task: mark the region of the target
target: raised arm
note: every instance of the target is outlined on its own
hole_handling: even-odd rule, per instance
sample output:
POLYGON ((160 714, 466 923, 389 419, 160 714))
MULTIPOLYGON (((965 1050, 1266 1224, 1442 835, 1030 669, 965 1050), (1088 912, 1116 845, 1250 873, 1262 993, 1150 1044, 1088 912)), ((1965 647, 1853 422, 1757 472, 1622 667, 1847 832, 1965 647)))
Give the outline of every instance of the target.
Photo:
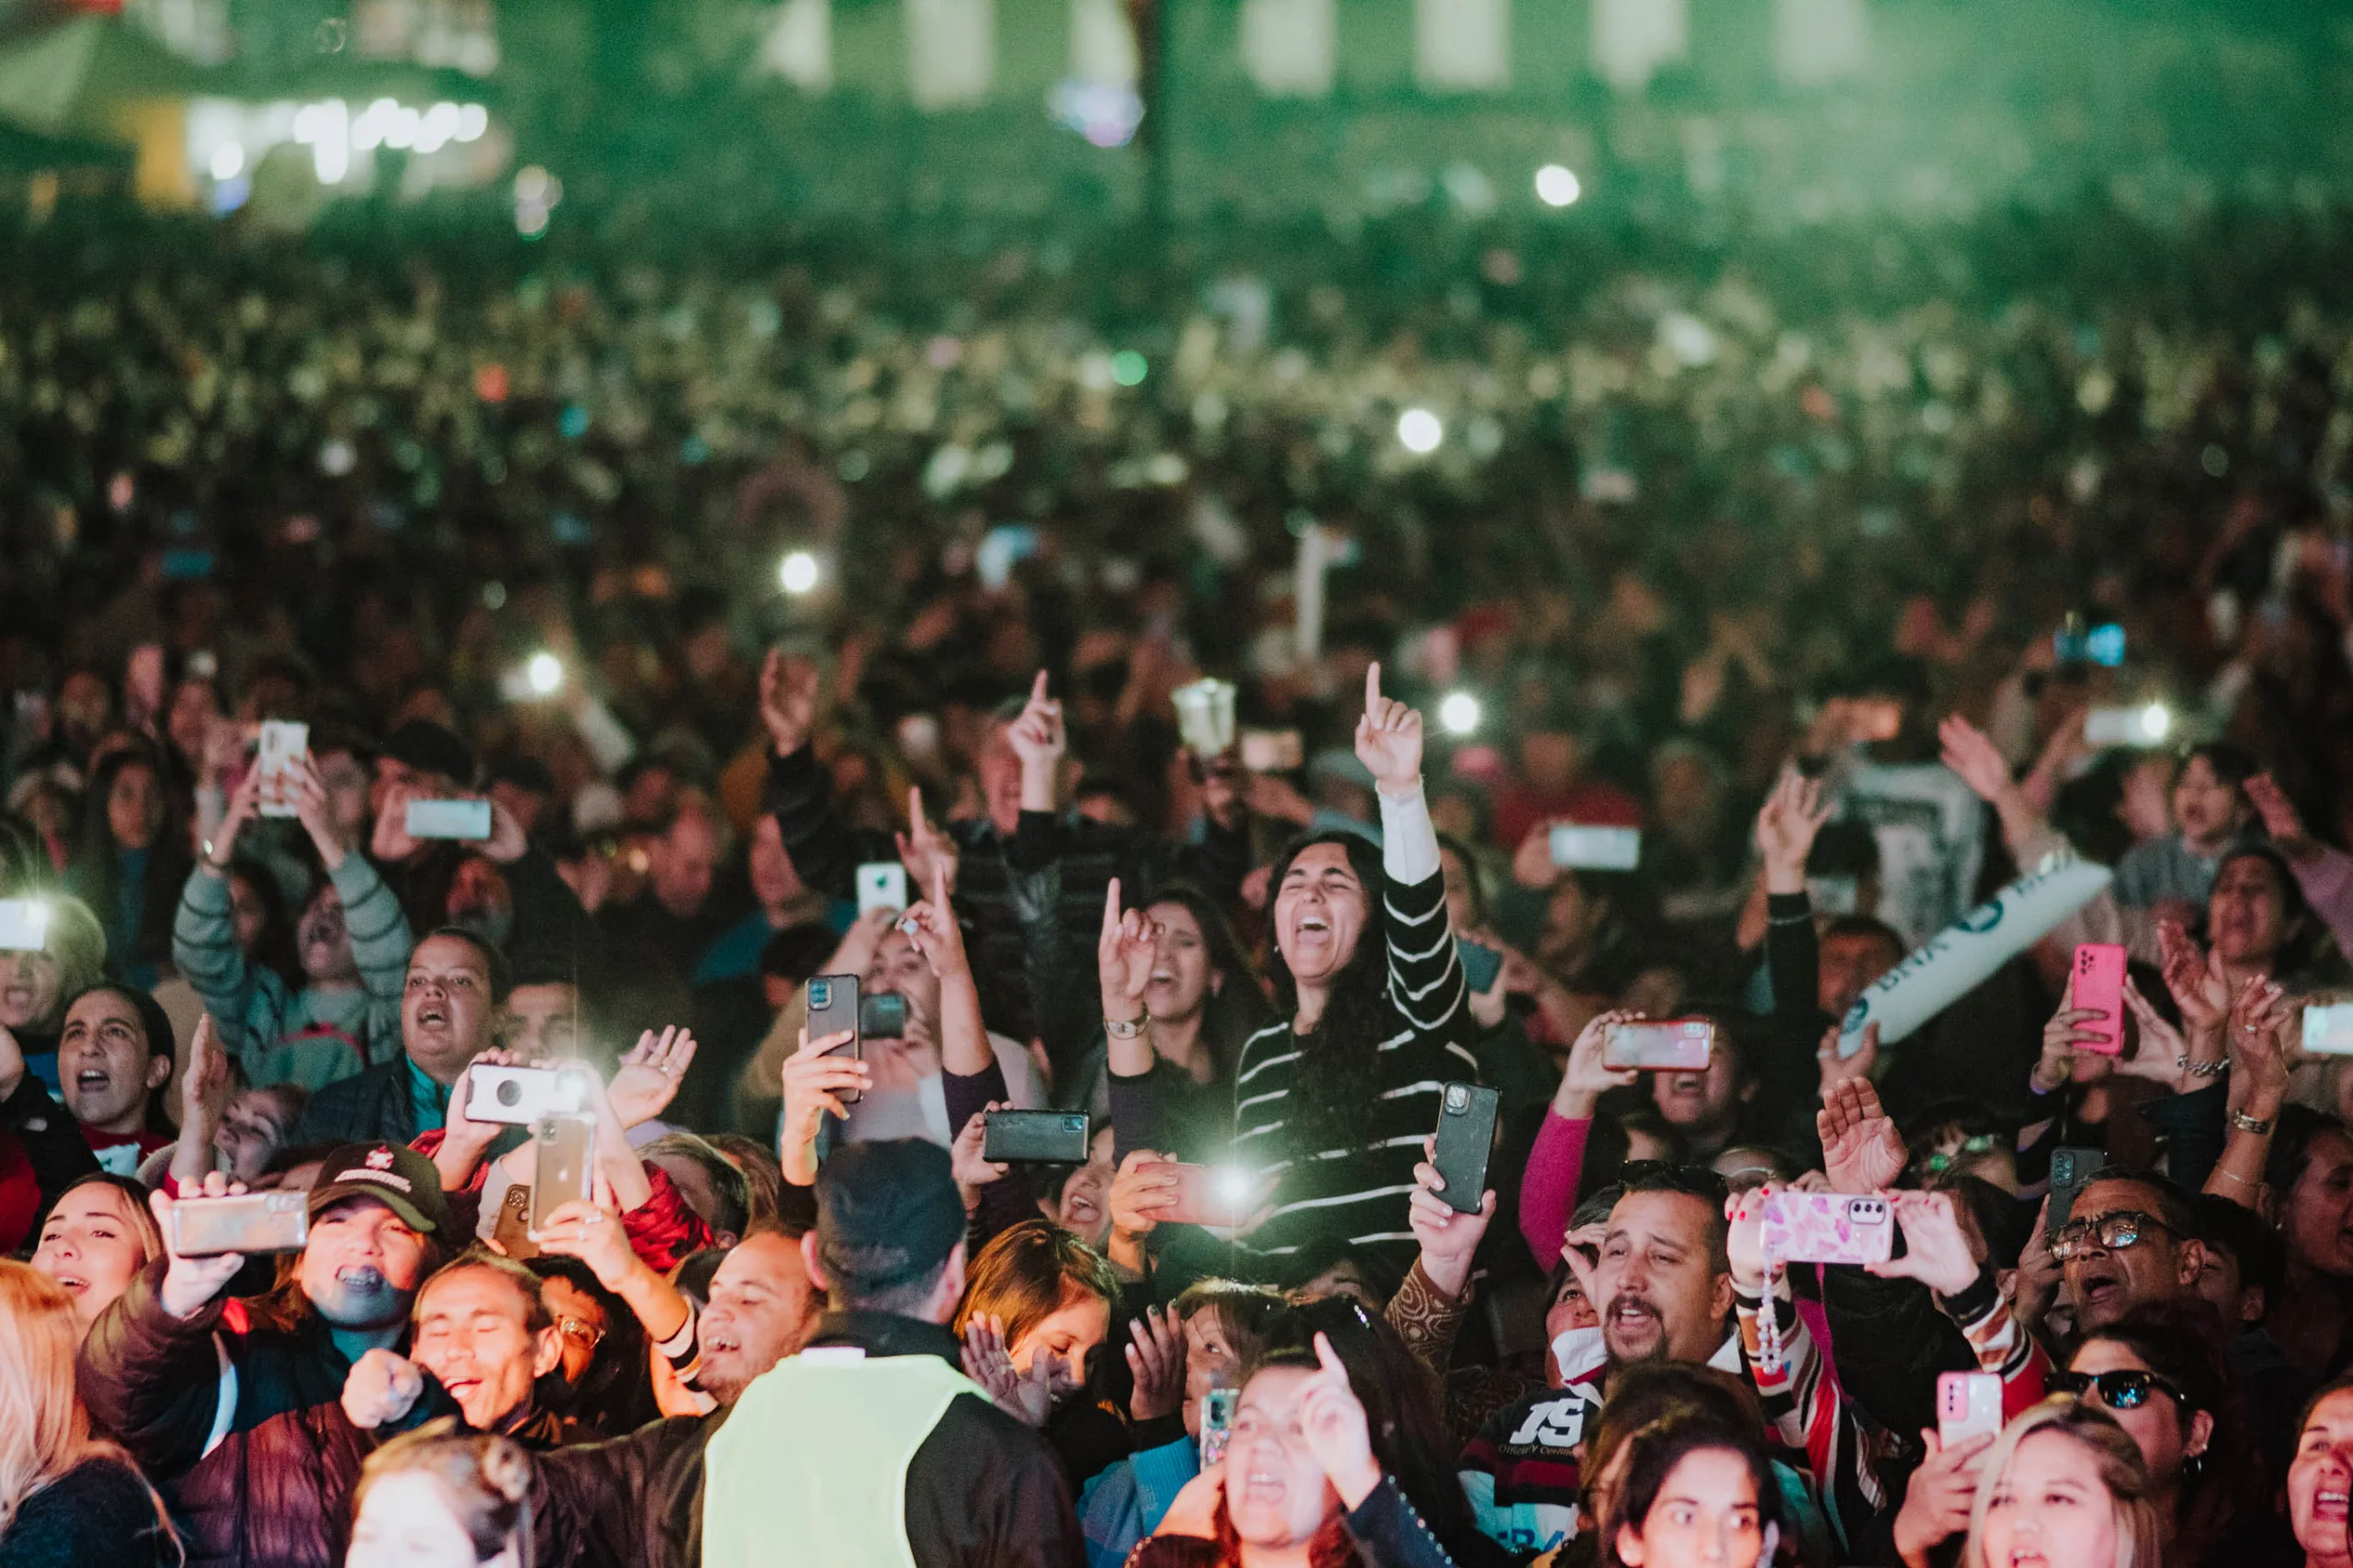
POLYGON ((1437 840, 1422 786, 1423 720, 1415 709, 1381 695, 1380 664, 1368 666, 1365 710, 1356 730, 1356 754, 1374 778, 1383 829, 1382 865, 1388 884, 1386 923, 1391 996, 1406 1021, 1424 1035, 1441 1035, 1450 1028, 1465 1006, 1465 985, 1447 914, 1437 840))
POLYGON ((832 812, 829 778, 809 744, 817 710, 819 675, 814 664, 769 652, 759 683, 759 716, 771 742, 764 805, 776 819, 787 850, 802 881, 839 897, 852 896, 855 867, 865 858, 889 858, 887 854, 874 853, 832 812))
POLYGON ((172 942, 174 962, 215 1018, 224 1045, 240 1055, 274 1046, 276 1039, 249 1040, 247 1027, 262 988, 261 972, 249 963, 236 940, 228 871, 241 831, 256 809, 260 770, 250 768, 232 796, 229 808, 184 886, 174 921, 172 942))

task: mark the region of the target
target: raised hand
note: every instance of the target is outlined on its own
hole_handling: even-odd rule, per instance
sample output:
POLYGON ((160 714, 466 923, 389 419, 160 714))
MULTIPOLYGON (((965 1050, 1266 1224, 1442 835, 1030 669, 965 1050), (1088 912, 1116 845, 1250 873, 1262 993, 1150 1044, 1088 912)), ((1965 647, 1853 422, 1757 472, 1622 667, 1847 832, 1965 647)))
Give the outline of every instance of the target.
POLYGON ((1097 953, 1104 1017, 1121 1022, 1138 1022, 1145 1017, 1144 994, 1149 985, 1158 944, 1153 924, 1141 910, 1121 910, 1121 882, 1115 877, 1108 881, 1097 953))
POLYGON ((1052 1409, 1057 1358, 1041 1351, 1034 1356, 1029 1374, 1017 1371, 1006 1342, 1001 1320, 990 1315, 976 1315, 968 1323, 964 1335, 963 1371, 983 1388, 996 1406, 1033 1428, 1042 1428, 1052 1409))
POLYGON ((529 837, 518 818, 502 802, 486 796, 471 797, 485 800, 490 807, 491 830, 488 836, 480 845, 480 852, 486 858, 501 865, 511 865, 529 850, 529 837))
POLYGON ((189 1046, 188 1060, 181 1080, 181 1126, 200 1125, 207 1129, 207 1142, 229 1099, 232 1079, 229 1061, 216 1040, 210 1012, 200 1016, 189 1046))
POLYGON ((846 1119, 849 1110, 842 1096, 853 1093, 861 1094, 871 1086, 872 1070, 863 1060, 831 1054, 854 1041, 854 1031, 842 1031, 810 1040, 804 1025, 799 1048, 782 1068, 782 1139, 787 1147, 805 1146, 816 1138, 824 1114, 846 1119))
POLYGON ((1817 1114, 1817 1130, 1824 1154, 1824 1168, 1835 1191, 1854 1194, 1872 1192, 1893 1187, 1904 1169, 1907 1150, 1902 1134, 1881 1107, 1874 1086, 1868 1079, 1848 1079, 1824 1097, 1823 1110, 1817 1114))
POLYGON ((207 862, 216 870, 225 869, 233 858, 235 843, 242 830, 258 812, 261 778, 258 766, 248 768, 231 795, 225 812, 205 851, 207 862))
POLYGON ((384 1347, 369 1348, 349 1369, 341 1399, 343 1412, 353 1426, 367 1432, 405 1417, 424 1392, 424 1372, 418 1365, 384 1347))
POLYGON ((1982 800, 1995 803, 2014 788, 2009 765, 1989 738, 1962 716, 1949 715, 1938 727, 1943 765, 1961 778, 1982 800))
POLYGON ((759 716, 777 756, 789 756, 805 745, 814 723, 820 684, 819 673, 813 663, 798 657, 788 659, 772 648, 766 656, 759 680, 758 696, 759 716))
POLYGON ((1870 1079, 1873 1075, 1880 1048, 1881 1025, 1875 1020, 1865 1025, 1856 1054, 1843 1057, 1839 1054, 1844 1030, 1843 1023, 1833 1024, 1825 1032, 1817 1052, 1820 1096, 1826 1098, 1838 1085, 1850 1079, 1870 1079))
POLYGON ((2075 1008, 2073 1005, 2073 980, 2071 975, 2057 1009, 2044 1027, 2040 1057, 2029 1076, 2034 1087, 2049 1094, 2071 1082, 2095 1082, 2113 1070, 2114 1059, 2104 1052, 2085 1048, 2105 1043, 2107 1037, 2098 1030, 2083 1027, 2107 1017, 2101 1010, 2075 1008))
POLYGON ((1349 1383, 1346 1369, 1324 1333, 1313 1336, 1319 1369, 1302 1388, 1297 1417, 1302 1441, 1348 1509, 1355 1509, 1380 1484, 1382 1471, 1371 1449, 1365 1409, 1349 1383))
POLYGON ((621 1057, 607 1089, 615 1114, 625 1130, 658 1118, 676 1096, 699 1047, 690 1029, 670 1025, 660 1031, 644 1030, 633 1049, 621 1057))
POLYGON ((1497 1198, 1492 1189, 1482 1194, 1479 1210, 1466 1214, 1438 1196, 1447 1186, 1435 1166, 1434 1137, 1424 1138, 1424 1160, 1414 1167, 1415 1188, 1409 1195, 1409 1226, 1420 1246, 1420 1262, 1434 1285, 1449 1299, 1459 1299, 1469 1281, 1474 1254, 1494 1215, 1497 1198))
POLYGON ((1061 702, 1049 697, 1049 673, 1041 669, 1036 674, 1031 693, 1020 714, 1007 729, 1007 741, 1026 768, 1042 768, 1051 771, 1067 751, 1067 739, 1061 702))
POLYGON ((950 901, 949 887, 950 873, 947 866, 935 858, 932 863, 933 881, 926 886, 926 898, 903 913, 901 926, 935 974, 944 980, 970 973, 970 966, 963 937, 950 901))
POLYGON ((1821 781, 1804 778, 1795 767, 1786 767, 1759 811, 1755 830, 1768 893, 1790 894, 1805 891, 1805 867, 1816 836, 1832 813, 1833 806, 1824 800, 1821 781))
POLYGON ((1133 1383, 1130 1412, 1132 1420, 1142 1422, 1173 1415, 1181 1408, 1186 1386, 1186 1348, 1180 1325, 1172 1309, 1149 1307, 1130 1324, 1131 1343, 1123 1348, 1133 1383))
POLYGON ((2245 781, 2244 790, 2262 820, 2271 839, 2290 859, 2310 858, 2318 848, 2294 805, 2290 802, 2268 772, 2253 776, 2245 781))
POLYGON ((2187 1068, 2200 1060, 2221 1061, 2221 1043, 2218 1037, 2201 1033, 2201 1047, 2210 1046, 2215 1053, 2211 1059, 2194 1054, 2181 1032, 2158 1013, 2129 976, 2123 983, 2122 1000, 2138 1023, 2139 1041, 2134 1055, 2116 1061, 2115 1071, 2123 1075, 2160 1083, 2179 1093, 2195 1086, 2196 1079, 2187 1068))
POLYGON ((2227 1041, 2234 1067, 2234 1096, 2235 1108, 2263 1119, 2273 1116, 2284 1097, 2290 1073, 2299 1053, 2290 1043, 2297 1016, 2288 1004, 2282 987, 2273 981, 2256 980, 2244 986, 2229 1015, 2227 1041))
POLYGON ((910 831, 895 835, 899 857, 915 888, 929 890, 938 881, 938 870, 945 869, 947 888, 952 892, 961 855, 951 836, 934 828, 925 814, 920 786, 912 786, 909 791, 910 831))
POLYGON ((1981 1460, 1995 1440, 1992 1434, 1980 1434, 1946 1449, 1934 1430, 1921 1431, 1927 1456, 1909 1479, 1901 1508, 1893 1525, 1893 1545, 1905 1568, 1928 1568, 1934 1548, 1967 1531, 1980 1480, 1981 1460))
MULTIPOLYGON (((314 846, 324 865, 331 872, 340 866, 348 849, 334 819, 330 798, 312 755, 307 751, 292 760, 284 779, 295 815, 314 846)), ((248 778, 257 778, 260 770, 256 767, 248 778)))
MULTIPOLYGON (((246 1261, 245 1255, 233 1253, 206 1256, 184 1256, 172 1251, 159 1293, 161 1305, 171 1317, 187 1320, 203 1309, 235 1278, 246 1261)), ((149 1202, 168 1249, 174 1231, 172 1213, 176 1199, 160 1188, 149 1194, 149 1202)), ((210 1172, 203 1179, 198 1196, 212 1198, 240 1195, 247 1189, 244 1183, 233 1181, 221 1172, 210 1172)))
POLYGON ((1381 693, 1380 663, 1367 666, 1365 711, 1358 723, 1355 739, 1356 755, 1373 776, 1378 790, 1392 797, 1405 797, 1420 786, 1424 725, 1420 714, 1404 703, 1387 699, 1381 693))
POLYGON ((535 1240, 540 1251, 574 1257, 586 1264, 606 1290, 617 1292, 641 1265, 628 1237, 626 1227, 609 1209, 589 1200, 574 1199, 567 1201, 547 1215, 535 1240))
POLYGON ((1869 1272, 1881 1278, 1915 1279, 1947 1299, 1959 1296, 1976 1281, 1984 1260, 1961 1227, 1951 1194, 1905 1189, 1889 1195, 1906 1245, 1905 1256, 1865 1266, 1869 1272))
POLYGON ((1162 1212, 1175 1204, 1178 1195, 1179 1177, 1171 1168, 1171 1156, 1147 1150, 1132 1150, 1122 1159, 1110 1188, 1108 1200, 1114 1244, 1123 1236, 1140 1243, 1156 1229, 1162 1212))
POLYGON ((1601 1095, 1611 1089, 1630 1086, 1639 1081, 1640 1074, 1632 1070, 1612 1071, 1602 1065, 1607 1030, 1615 1024, 1638 1020, 1643 1015, 1629 1009, 1611 1009, 1590 1019, 1574 1041, 1552 1108, 1566 1120, 1590 1119, 1601 1095))
POLYGON ((409 835, 405 826, 407 804, 423 797, 420 788, 412 782, 396 782, 386 788, 371 833, 369 850, 371 858, 387 865, 407 860, 419 847, 418 841, 409 835))
POLYGON ((2157 926, 2163 978, 2190 1033, 2219 1033, 2232 1005, 2232 987, 2218 960, 2198 945, 2177 920, 2160 920, 2157 926))
POLYGON ((987 1162, 983 1156, 985 1141, 986 1112, 1008 1108, 1005 1102, 992 1101, 970 1118, 951 1144, 951 1173, 969 1213, 979 1206, 982 1189, 1008 1175, 1008 1164, 987 1162))

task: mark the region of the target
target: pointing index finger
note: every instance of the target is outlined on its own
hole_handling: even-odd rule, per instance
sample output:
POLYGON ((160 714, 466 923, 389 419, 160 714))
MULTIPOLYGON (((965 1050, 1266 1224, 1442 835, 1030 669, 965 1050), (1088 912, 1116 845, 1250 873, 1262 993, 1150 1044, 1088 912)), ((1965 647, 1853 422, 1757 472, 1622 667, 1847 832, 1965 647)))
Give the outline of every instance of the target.
POLYGON ((1037 673, 1034 680, 1030 699, 1033 704, 1045 704, 1049 699, 1049 680, 1048 672, 1041 667, 1037 673))
POLYGON ((1366 679, 1366 713, 1378 721, 1382 697, 1381 682, 1381 666, 1377 660, 1368 665, 1366 679))

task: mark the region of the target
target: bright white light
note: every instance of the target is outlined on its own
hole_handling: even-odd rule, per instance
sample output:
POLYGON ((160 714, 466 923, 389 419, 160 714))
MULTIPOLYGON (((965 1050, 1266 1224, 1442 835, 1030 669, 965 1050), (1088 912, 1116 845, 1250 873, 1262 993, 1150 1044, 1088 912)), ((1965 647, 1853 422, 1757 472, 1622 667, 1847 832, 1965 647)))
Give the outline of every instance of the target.
POLYGON ((1397 425, 1398 440, 1410 451, 1417 455, 1426 455, 1436 450, 1443 440, 1443 426, 1438 416, 1427 409, 1416 407, 1405 410, 1399 417, 1397 425))
POLYGON ((1481 705, 1476 698, 1466 692, 1453 692, 1444 698, 1439 708, 1439 721, 1442 728, 1450 734, 1466 735, 1477 731, 1482 716, 1481 705))
POLYGON ((2162 742, 2170 730, 2171 715, 2164 704, 2152 702, 2143 710, 2138 722, 2143 732, 2152 742, 2162 742))
POLYGON ((460 126, 461 111, 455 103, 440 102, 433 105, 423 116, 416 142, 416 150, 421 153, 436 152, 453 139, 460 126))
POLYGON ((1218 1174, 1216 1180, 1219 1194, 1230 1203, 1238 1204, 1247 1199, 1252 1190, 1252 1183, 1248 1172, 1236 1168, 1227 1168, 1218 1174))
POLYGON ((214 153, 210 163, 210 176, 217 182, 224 182, 236 178, 244 170, 245 159, 244 150, 237 142, 223 142, 214 153))
POLYGON ((422 114, 413 108, 401 107, 394 111, 384 130, 384 145, 396 150, 408 150, 417 145, 422 126, 422 114))
POLYGON ((552 695, 562 685, 563 667, 559 659, 551 653, 541 652, 531 656, 527 665, 526 675, 531 690, 541 696, 552 695))
POLYGON ((311 144, 315 176, 322 185, 337 185, 349 174, 351 118, 347 105, 339 98, 304 107, 295 117, 295 141, 311 144))
POLYGON ((1571 205, 1579 199, 1582 193, 1581 182, 1573 171, 1558 164, 1548 164, 1538 170, 1534 177, 1535 189, 1540 200, 1552 207, 1560 208, 1571 205))
POLYGON ((478 141, 486 133, 489 119, 487 108, 483 104, 470 104, 460 106, 453 140, 460 143, 469 143, 478 141))
POLYGON ((818 562, 813 554, 804 551, 796 551, 788 554, 779 565, 779 582, 787 594, 802 595, 812 591, 816 585, 819 574, 818 562))

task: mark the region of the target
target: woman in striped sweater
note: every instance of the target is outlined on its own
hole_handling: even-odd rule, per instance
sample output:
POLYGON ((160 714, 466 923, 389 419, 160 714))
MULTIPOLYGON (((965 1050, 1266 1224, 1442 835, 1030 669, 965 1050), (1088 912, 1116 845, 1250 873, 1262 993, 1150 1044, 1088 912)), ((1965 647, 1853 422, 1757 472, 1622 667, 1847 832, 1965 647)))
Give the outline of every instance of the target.
POLYGON ((1312 1243, 1339 1241, 1356 1256, 1387 1263, 1392 1278, 1404 1276, 1417 1249, 1406 1218, 1424 1139, 1438 1128, 1442 1085, 1477 1079, 1476 1060, 1455 1040, 1463 1020, 1464 982, 1448 917, 1437 842, 1421 788, 1422 717, 1408 706, 1382 697, 1378 664, 1368 669, 1366 712, 1356 732, 1356 753, 1375 778, 1384 834, 1379 851, 1355 835, 1320 835, 1295 846, 1273 868, 1273 981, 1281 1020, 1247 1039, 1236 1065, 1233 1158, 1270 1187, 1264 1217, 1240 1244, 1272 1272, 1312 1243))

